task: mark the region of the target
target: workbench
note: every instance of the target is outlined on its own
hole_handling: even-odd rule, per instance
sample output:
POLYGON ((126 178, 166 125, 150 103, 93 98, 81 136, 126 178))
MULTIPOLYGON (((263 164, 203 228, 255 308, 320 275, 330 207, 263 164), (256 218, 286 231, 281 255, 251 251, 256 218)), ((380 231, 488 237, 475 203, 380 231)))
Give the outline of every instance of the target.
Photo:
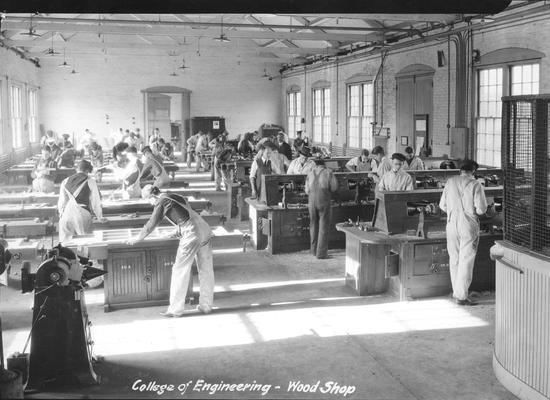
MULTIPOLYGON (((169 301, 170 278, 179 242, 178 238, 169 237, 165 236, 173 232, 173 227, 157 227, 144 241, 131 246, 125 243, 139 234, 139 229, 123 229, 100 231, 96 231, 91 235, 78 236, 65 245, 74 250, 80 255, 99 261, 108 272, 105 276, 105 282, 104 286, 105 296, 104 312, 126 308, 167 305, 169 301)), ((214 249, 240 248, 243 244, 243 233, 237 230, 229 232, 222 227, 213 228, 214 235, 212 243, 214 249)))
MULTIPOLYGON (((448 295, 452 290, 449 271, 449 261, 447 252, 445 231, 435 232, 430 238, 424 239, 414 235, 402 234, 388 235, 375 228, 369 223, 360 224, 360 227, 340 222, 335 228, 346 235, 346 250, 345 279, 346 285, 354 289, 357 294, 362 296, 380 294, 388 291, 402 300, 448 295)), ((502 233, 481 232, 474 270, 473 279, 469 290, 494 290, 495 274, 495 263, 489 258, 489 250, 495 241, 502 239, 502 233)))
MULTIPOLYGON (((147 199, 112 200, 104 199, 106 200, 102 200, 103 215, 123 214, 140 213, 152 213, 153 207, 147 199)), ((199 199, 192 197, 187 197, 187 201, 193 210, 198 212, 205 209, 209 200, 204 198, 199 199)))
MULTIPOLYGON (((33 180, 31 175, 34 169, 34 165, 27 165, 19 165, 12 167, 5 171, 5 173, 8 179, 8 185, 12 180, 14 181, 21 176, 25 176, 27 184, 31 185, 33 180)), ((56 183, 62 182, 66 178, 72 175, 76 172, 75 168, 66 168, 63 167, 59 168, 49 168, 50 175, 56 183)))
MULTIPOLYGON (((249 217, 251 236, 251 243, 256 250, 266 249, 271 254, 275 254, 305 250, 310 248, 310 226, 309 213, 307 205, 280 207, 282 206, 268 206, 257 199, 247 198, 246 201, 249 206, 249 217)), ((345 248, 345 235, 335 229, 335 225, 339 222, 347 221, 348 219, 366 221, 372 219, 373 204, 357 204, 352 202, 339 204, 333 202, 329 234, 329 249, 345 248)))

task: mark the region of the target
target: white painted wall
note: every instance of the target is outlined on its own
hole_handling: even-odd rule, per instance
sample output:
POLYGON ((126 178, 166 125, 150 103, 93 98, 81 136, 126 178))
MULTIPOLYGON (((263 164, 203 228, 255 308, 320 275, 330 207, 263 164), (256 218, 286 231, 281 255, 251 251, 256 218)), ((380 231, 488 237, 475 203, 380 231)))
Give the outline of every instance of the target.
POLYGON ((221 59, 196 57, 186 64, 190 67, 183 72, 177 69, 178 77, 169 76, 173 69, 173 61, 168 56, 160 57, 112 56, 105 61, 104 56, 88 57, 77 61, 79 74, 71 75, 69 70, 57 67, 58 60, 44 60, 40 71, 41 97, 40 119, 46 128, 61 133, 83 132, 87 128, 104 137, 120 127, 132 128, 132 117, 135 117, 136 127, 143 129, 143 95, 140 90, 155 86, 178 86, 191 90, 191 116, 222 116, 226 118, 226 125, 231 137, 235 137, 240 133, 257 129, 263 123, 281 123, 282 111, 280 105, 281 79, 270 80, 261 77, 264 65, 260 63, 222 63, 221 59), (109 115, 109 125, 106 124, 106 115, 109 115))

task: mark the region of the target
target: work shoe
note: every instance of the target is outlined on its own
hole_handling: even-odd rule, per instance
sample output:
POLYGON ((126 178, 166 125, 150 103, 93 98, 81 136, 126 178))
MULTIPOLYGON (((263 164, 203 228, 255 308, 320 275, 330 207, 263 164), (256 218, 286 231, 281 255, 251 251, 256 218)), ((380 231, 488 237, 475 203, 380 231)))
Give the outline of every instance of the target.
POLYGON ((212 312, 212 308, 210 307, 198 305, 196 308, 196 310, 204 314, 208 314, 212 312))
POLYGON ((464 306, 474 306, 478 304, 479 303, 468 298, 467 298, 463 300, 456 299, 456 303, 459 305, 464 306))
POLYGON ((159 313, 161 316, 169 318, 174 317, 174 314, 171 313, 166 311, 167 312, 161 312, 159 313))

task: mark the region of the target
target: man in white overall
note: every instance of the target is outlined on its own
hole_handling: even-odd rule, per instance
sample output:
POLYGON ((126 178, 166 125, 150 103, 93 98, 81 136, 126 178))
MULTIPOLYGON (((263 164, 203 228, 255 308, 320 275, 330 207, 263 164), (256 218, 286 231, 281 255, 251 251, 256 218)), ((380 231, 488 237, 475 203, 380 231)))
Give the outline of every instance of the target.
POLYGON ((461 168, 461 174, 449 179, 445 185, 439 205, 442 210, 447 213, 447 224, 446 228, 447 240, 447 248, 449 256, 451 281, 453 289, 453 295, 458 305, 477 305, 468 296, 468 290, 472 280, 473 270, 479 239, 479 225, 478 216, 487 213, 487 203, 483 187, 473 176, 479 165, 474 161, 465 161, 461 168))
POLYGON ((142 229, 138 237, 127 242, 130 246, 146 238, 165 217, 176 227, 177 234, 180 239, 179 245, 172 270, 170 290, 170 303, 168 309, 160 314, 166 317, 180 317, 186 314, 184 308, 193 261, 196 259, 200 288, 199 304, 196 311, 206 314, 212 311, 214 292, 214 279, 212 245, 211 239, 212 233, 209 224, 189 206, 184 197, 171 193, 161 194, 160 190, 152 185, 146 185, 142 191, 142 197, 149 200, 154 207, 153 212, 149 220, 142 229))
POLYGON ((103 220, 100 193, 95 179, 89 176, 93 169, 91 163, 86 160, 82 160, 78 165, 77 173, 70 176, 61 183, 58 201, 58 209, 60 217, 59 224, 59 242, 64 243, 68 241, 75 235, 87 234, 92 232, 92 212, 99 220, 103 220))

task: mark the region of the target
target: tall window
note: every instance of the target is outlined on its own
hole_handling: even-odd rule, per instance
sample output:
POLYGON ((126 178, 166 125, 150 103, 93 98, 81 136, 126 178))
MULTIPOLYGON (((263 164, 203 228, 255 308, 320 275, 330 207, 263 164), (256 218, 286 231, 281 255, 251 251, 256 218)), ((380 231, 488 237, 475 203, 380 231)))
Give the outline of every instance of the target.
POLYGON ((515 95, 538 94, 539 86, 539 63, 533 64, 507 65, 491 68, 478 70, 478 99, 476 133, 476 153, 477 161, 481 164, 497 167, 501 167, 501 117, 502 109, 501 96, 515 95))
POLYGON ((373 87, 372 83, 362 83, 360 84, 353 84, 348 86, 348 106, 347 110, 348 124, 348 145, 352 148, 365 148, 370 149, 373 147, 372 126, 371 124, 374 120, 374 100, 373 87))
POLYGON ((313 141, 315 142, 327 144, 331 142, 331 131, 330 108, 330 88, 325 88, 321 89, 315 89, 313 92, 313 141))
POLYGON ((22 104, 21 87, 13 85, 10 88, 10 112, 12 135, 12 144, 14 148, 22 147, 23 126, 22 115, 22 104))
POLYGON ((296 131, 300 130, 301 126, 301 92, 287 92, 287 110, 288 122, 287 131, 290 138, 296 138, 296 131))
POLYGON ((37 89, 29 89, 28 94, 28 115, 29 137, 30 142, 38 142, 37 131, 37 101, 38 101, 37 97, 38 93, 37 89))
POLYGON ((3 106, 2 102, 3 98, 2 93, 3 95, 2 87, 2 83, 0 80, 0 144, 4 145, 2 144, 4 143, 3 130, 4 122, 3 115, 3 106))

